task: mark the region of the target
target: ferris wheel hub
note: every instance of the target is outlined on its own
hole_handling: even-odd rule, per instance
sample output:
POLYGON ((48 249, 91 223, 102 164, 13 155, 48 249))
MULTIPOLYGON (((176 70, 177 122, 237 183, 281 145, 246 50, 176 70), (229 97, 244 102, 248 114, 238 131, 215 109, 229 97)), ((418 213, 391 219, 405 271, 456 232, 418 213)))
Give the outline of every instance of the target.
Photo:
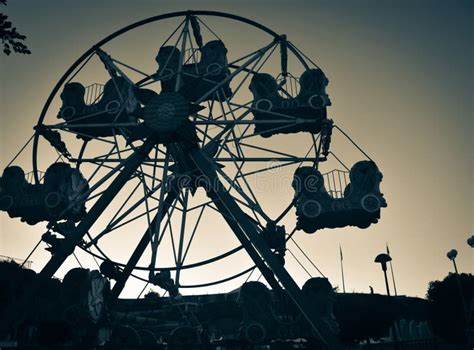
POLYGON ((190 109, 190 104, 183 96, 178 93, 172 92, 167 92, 154 96, 146 105, 144 112, 144 120, 146 125, 153 130, 160 133, 170 133, 176 131, 180 125, 184 122, 189 115, 190 109))

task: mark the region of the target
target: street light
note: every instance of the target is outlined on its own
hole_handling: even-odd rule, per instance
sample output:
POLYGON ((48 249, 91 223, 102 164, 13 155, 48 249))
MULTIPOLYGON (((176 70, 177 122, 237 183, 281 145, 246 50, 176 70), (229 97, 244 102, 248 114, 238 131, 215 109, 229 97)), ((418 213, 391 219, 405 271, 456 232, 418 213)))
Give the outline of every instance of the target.
POLYGON ((467 244, 472 248, 474 248, 474 235, 471 236, 471 237, 467 239, 467 244))
MULTIPOLYGON (((471 307, 470 308, 468 312, 467 310, 468 319, 472 320, 473 315, 474 311, 474 303, 471 303, 471 307)), ((471 237, 467 239, 467 241, 468 245, 472 248, 474 248, 474 235, 471 235, 471 237)))
MULTIPOLYGON (((456 249, 451 249, 447 254, 447 256, 453 263, 456 275, 456 278, 459 290, 459 293, 462 305, 464 320, 469 320, 469 316, 468 318, 469 313, 463 291, 463 289, 460 277, 455 260, 457 256, 458 253, 456 249)), ((468 240, 468 242, 471 246, 472 241, 474 239, 474 235, 468 240), (469 240, 471 240, 470 244, 469 240)))
POLYGON ((382 253, 383 254, 379 254, 375 259, 374 262, 379 263, 380 263, 384 274, 385 281, 387 293, 388 296, 390 296, 390 292, 389 287, 387 275, 387 262, 391 261, 392 259, 388 254, 382 253))
POLYGON ((458 274, 458 271, 457 266, 455 260, 457 256, 458 253, 456 249, 451 249, 447 254, 447 256, 453 263, 456 274, 458 274))

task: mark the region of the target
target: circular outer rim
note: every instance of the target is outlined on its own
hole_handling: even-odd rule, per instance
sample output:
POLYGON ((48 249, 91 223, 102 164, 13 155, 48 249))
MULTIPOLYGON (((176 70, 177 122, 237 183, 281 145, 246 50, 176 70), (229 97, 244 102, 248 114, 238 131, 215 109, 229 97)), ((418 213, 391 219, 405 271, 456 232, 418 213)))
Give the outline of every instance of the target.
MULTIPOLYGON (((67 79, 74 71, 76 68, 99 48, 116 38, 125 33, 141 26, 161 20, 184 16, 197 15, 220 17, 226 18, 248 24, 267 33, 276 40, 282 36, 269 28, 257 22, 241 16, 218 11, 196 10, 189 10, 185 11, 173 12, 147 18, 136 22, 122 28, 109 35, 98 42, 86 51, 71 65, 57 82, 48 97, 43 107, 36 126, 42 125, 47 112, 53 100, 61 87, 67 79)), ((37 166, 37 152, 39 137, 39 133, 35 132, 33 143, 33 159, 32 159, 34 179, 36 184, 40 183, 37 166)), ((307 62, 297 50, 288 44, 288 48, 306 69, 309 69, 307 62)), ((216 257, 208 259, 207 263, 219 260, 242 249, 242 245, 216 257)), ((202 265, 199 263, 187 265, 186 267, 189 268, 202 265)), ((87 143, 85 143, 81 150, 82 154, 87 143)))

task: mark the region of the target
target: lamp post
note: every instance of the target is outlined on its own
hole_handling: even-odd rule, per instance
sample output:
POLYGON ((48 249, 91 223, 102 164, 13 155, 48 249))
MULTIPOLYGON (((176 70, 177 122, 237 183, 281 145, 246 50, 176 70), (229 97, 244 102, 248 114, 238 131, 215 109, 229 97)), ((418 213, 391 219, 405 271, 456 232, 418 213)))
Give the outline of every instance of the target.
POLYGON ((456 249, 452 249, 447 253, 447 257, 452 261, 454 266, 456 277, 457 282, 459 290, 459 294, 462 305, 462 309, 465 322, 468 318, 468 312, 464 295, 461 281, 455 260, 457 256, 458 253, 456 249))
MULTIPOLYGON (((468 312, 468 320, 472 320, 473 315, 474 311, 474 294, 473 296, 470 304, 470 308, 468 312)), ((467 244, 472 248, 474 248, 474 235, 470 235, 472 236, 467 239, 467 244)))
POLYGON ((472 248, 474 248, 474 235, 471 236, 471 237, 467 239, 467 244, 472 248))
POLYGON ((388 284, 387 271, 387 262, 391 261, 392 260, 390 256, 388 254, 382 253, 383 254, 379 254, 375 259, 374 262, 379 263, 380 263, 384 274, 385 281, 387 293, 388 296, 390 296, 389 283, 388 284))
POLYGON ((458 271, 455 259, 456 259, 458 253, 456 249, 451 249, 447 254, 447 256, 453 263, 456 275, 457 273, 458 275, 458 271))

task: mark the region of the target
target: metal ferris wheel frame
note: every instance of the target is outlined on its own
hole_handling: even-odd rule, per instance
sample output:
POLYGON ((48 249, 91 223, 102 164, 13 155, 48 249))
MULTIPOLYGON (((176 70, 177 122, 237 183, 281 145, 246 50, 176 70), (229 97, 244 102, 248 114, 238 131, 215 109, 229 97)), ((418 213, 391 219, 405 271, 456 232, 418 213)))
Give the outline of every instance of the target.
MULTIPOLYGON (((316 316, 305 297, 291 276, 274 254, 259 233, 254 223, 239 206, 235 199, 224 188, 221 181, 218 177, 219 167, 200 149, 193 149, 187 154, 180 153, 183 161, 193 164, 198 169, 200 174, 209 179, 208 195, 257 267, 274 290, 285 290, 293 300, 308 321, 317 336, 328 346, 332 348, 337 348, 337 341, 326 327, 316 316)), ((71 235, 67 237, 57 253, 53 255, 40 274, 43 278, 50 278, 79 244, 94 223, 127 181, 144 161, 157 142, 153 137, 148 137, 136 151, 124 161, 117 176, 94 204, 85 217, 77 226, 71 235)), ((243 17, 225 13, 212 11, 182 11, 152 17, 132 24, 121 29, 103 39, 89 49, 73 63, 55 85, 46 102, 40 115, 37 126, 42 125, 49 108, 54 98, 72 73, 91 55, 98 51, 105 44, 119 36, 131 30, 150 23, 174 17, 205 16, 211 16, 222 17, 248 24, 261 30, 272 36, 275 42, 283 37, 270 29, 256 22, 243 17)), ((147 229, 124 268, 112 291, 112 300, 116 300, 151 239, 147 229)), ((160 196, 160 209, 150 224, 154 225, 159 224, 163 219, 165 213, 179 194, 174 190, 170 190, 166 197, 160 196)), ((40 133, 36 132, 34 137, 33 146, 33 169, 36 184, 40 182, 37 159, 37 152, 40 133)), ((306 61, 295 47, 288 45, 288 49, 295 55, 304 67, 308 69, 306 61)))
MULTIPOLYGON (((127 27, 111 35, 97 44, 82 56, 88 58, 92 57, 88 54, 96 51, 98 46, 113 39, 126 31, 133 29, 137 26, 149 23, 151 21, 156 21, 160 19, 180 16, 184 15, 189 16, 190 14, 203 13, 207 14, 212 13, 208 11, 189 11, 185 12, 181 12, 160 16, 156 16, 143 21, 138 22, 127 27)), ((180 266, 180 269, 186 269, 211 263, 233 254, 240 250, 244 247, 241 244, 240 246, 230 250, 229 251, 197 263, 180 266)), ((88 253, 100 259, 112 260, 96 245, 97 240, 90 238, 92 243, 102 255, 95 255, 90 250, 88 253)), ((298 60, 302 63, 304 67, 308 67, 306 63, 299 54, 297 50, 290 46, 290 50, 296 53, 298 60)), ((243 18, 244 22, 253 24, 260 29, 262 26, 255 22, 243 18)), ((269 33, 276 38, 281 38, 276 33, 266 28, 265 32, 269 33)), ((62 80, 59 81, 58 86, 60 87, 64 81, 69 76, 67 71, 62 80)), ((156 268, 157 271, 162 270, 177 270, 177 268, 169 267, 164 268, 156 268)), ((81 58, 69 70, 71 73, 81 62, 81 58)), ((239 276, 255 268, 255 265, 254 267, 234 275, 234 277, 239 276)), ((135 266, 134 269, 141 270, 148 270, 149 268, 135 266)), ((225 17, 236 18, 240 19, 242 17, 225 14, 225 17)), ((45 113, 43 113, 38 124, 39 126, 44 119, 45 113)), ((208 283, 203 284, 205 285, 210 285, 217 284, 219 281, 208 283)), ((118 266, 126 266, 116 261, 112 261, 118 266)), ((34 152, 37 153, 37 147, 35 144, 34 148, 34 152)), ((212 12, 217 17, 221 13, 212 12)), ((241 120, 230 123, 246 122, 241 120)), ((34 156, 34 163, 37 159, 36 153, 34 156)), ((50 96, 54 97, 54 90, 50 96)), ((196 124, 203 122, 198 120, 196 124)), ((37 140, 39 135, 35 134, 37 140)), ((226 281, 232 278, 225 278, 226 281)), ((34 175, 39 175, 36 171, 34 175)), ((48 105, 44 106, 47 110, 48 105)), ((232 125, 226 125, 227 128, 232 125)), ((272 161, 276 158, 272 157, 272 161)), ((187 286, 185 287, 189 288, 192 286, 187 286)), ((218 122, 223 124, 223 121, 218 122)), ((82 145, 85 146, 86 142, 82 145)), ((256 160, 261 160, 257 158, 256 160)))

